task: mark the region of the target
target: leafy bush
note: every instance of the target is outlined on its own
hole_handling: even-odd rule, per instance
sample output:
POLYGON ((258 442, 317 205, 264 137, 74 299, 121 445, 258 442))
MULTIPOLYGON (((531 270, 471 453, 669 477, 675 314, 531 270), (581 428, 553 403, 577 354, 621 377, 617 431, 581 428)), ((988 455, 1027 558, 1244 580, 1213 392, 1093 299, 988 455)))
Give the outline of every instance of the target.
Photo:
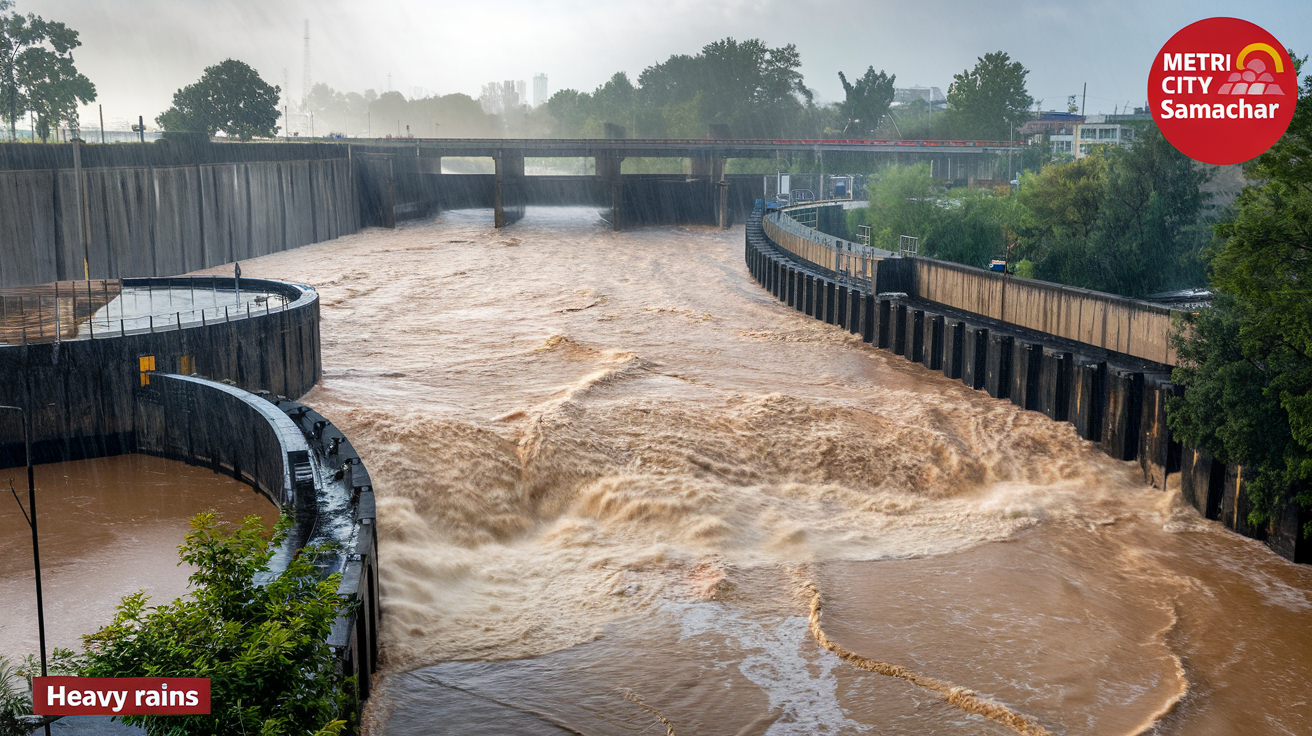
POLYGON ((111 624, 84 638, 87 652, 82 674, 89 677, 132 677, 153 676, 210 678, 212 713, 204 716, 123 716, 123 722, 143 726, 153 736, 184 736, 221 733, 244 733, 265 736, 340 732, 351 703, 334 654, 325 640, 344 600, 337 593, 339 575, 323 579, 313 563, 317 550, 303 549, 277 578, 266 584, 255 583, 256 575, 267 572, 273 553, 285 537, 290 519, 283 517, 271 538, 265 538, 259 517, 248 517, 230 534, 224 534, 214 514, 199 514, 191 521, 191 530, 179 552, 182 560, 196 568, 190 579, 194 591, 170 604, 149 608, 143 591, 124 598, 111 624))

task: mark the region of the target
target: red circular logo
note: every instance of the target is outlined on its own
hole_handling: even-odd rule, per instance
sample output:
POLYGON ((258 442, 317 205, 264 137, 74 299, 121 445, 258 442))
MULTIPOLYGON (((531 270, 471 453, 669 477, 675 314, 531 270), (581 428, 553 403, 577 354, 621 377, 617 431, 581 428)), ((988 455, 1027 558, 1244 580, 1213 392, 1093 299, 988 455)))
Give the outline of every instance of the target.
POLYGON ((1154 59, 1148 82, 1148 98, 1153 117, 1165 137, 1181 152, 1198 161, 1220 166, 1249 161, 1267 150, 1282 136, 1292 119, 1298 94, 1298 78, 1288 52, 1271 34, 1255 24, 1235 18, 1211 18, 1191 24, 1173 35, 1154 59))

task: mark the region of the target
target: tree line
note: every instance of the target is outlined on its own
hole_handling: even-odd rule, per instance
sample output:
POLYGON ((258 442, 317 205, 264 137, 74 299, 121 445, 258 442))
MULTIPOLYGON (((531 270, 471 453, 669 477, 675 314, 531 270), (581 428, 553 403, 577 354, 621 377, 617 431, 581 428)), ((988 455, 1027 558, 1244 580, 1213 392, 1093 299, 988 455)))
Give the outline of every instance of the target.
POLYGON ((871 226, 872 244, 893 251, 899 235, 919 236, 922 254, 985 268, 995 259, 1009 261, 1018 275, 1134 297, 1200 285, 1206 280, 1204 251, 1210 240, 1207 202, 1201 187, 1209 174, 1171 146, 1151 123, 1145 123, 1131 147, 1102 146, 1084 158, 1068 162, 1051 162, 1019 177, 1017 192, 984 189, 946 189, 930 176, 927 165, 889 167, 870 176, 868 207, 849 212, 849 232, 861 225, 871 226))
MULTIPOLYGON (((314 116, 315 133, 409 137, 533 137, 602 138, 607 122, 622 126, 630 138, 705 138, 712 126, 722 126, 731 136, 748 138, 905 137, 999 140, 1009 138, 1011 127, 1027 120, 1033 101, 1024 87, 1028 71, 1002 51, 984 55, 974 67, 955 75, 947 93, 947 111, 937 114, 923 102, 894 107, 896 76, 870 67, 854 80, 838 71, 845 99, 831 104, 819 104, 801 74, 801 57, 794 44, 772 47, 760 39, 739 41, 729 37, 706 45, 696 54, 677 54, 644 69, 634 79, 621 70, 590 92, 563 88, 536 109, 523 104, 493 115, 467 94, 454 94, 408 99, 397 92, 341 92, 321 83, 313 87, 298 112, 314 116)), ((240 137, 272 137, 278 134, 278 88, 263 82, 249 66, 230 59, 206 70, 200 81, 175 93, 174 106, 157 120, 166 131, 220 131, 240 137)))

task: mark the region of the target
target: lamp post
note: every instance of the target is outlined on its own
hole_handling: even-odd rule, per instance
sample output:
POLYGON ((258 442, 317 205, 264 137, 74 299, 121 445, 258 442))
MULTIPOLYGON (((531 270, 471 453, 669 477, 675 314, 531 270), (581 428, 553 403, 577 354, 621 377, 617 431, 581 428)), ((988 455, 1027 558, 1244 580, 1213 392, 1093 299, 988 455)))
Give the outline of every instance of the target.
MULTIPOLYGON (((37 517, 31 437, 32 433, 31 417, 28 411, 19 406, 0 406, 0 410, 18 411, 22 416, 29 500, 27 520, 32 532, 32 546, 35 576, 36 599, 38 620, 39 648, 41 663, 41 676, 47 676, 47 659, 39 551, 37 517)), ((49 734, 49 724, 44 730, 49 734)))

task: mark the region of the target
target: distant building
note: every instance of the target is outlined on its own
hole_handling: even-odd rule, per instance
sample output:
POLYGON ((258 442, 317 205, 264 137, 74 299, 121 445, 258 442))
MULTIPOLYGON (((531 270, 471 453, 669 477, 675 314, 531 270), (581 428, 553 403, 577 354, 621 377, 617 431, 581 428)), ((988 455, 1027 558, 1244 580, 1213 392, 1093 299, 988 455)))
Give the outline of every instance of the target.
POLYGON ((549 98, 548 89, 548 76, 544 73, 538 73, 533 78, 533 92, 532 103, 534 107, 538 107, 546 103, 549 98))
POLYGON ((1016 130, 1017 136, 1032 136, 1036 134, 1053 133, 1086 122, 1086 118, 1080 115, 1066 112, 1049 111, 1040 113, 1038 117, 1030 120, 1016 130))
POLYGON ((529 104, 529 99, 527 95, 527 86, 525 80, 519 80, 513 83, 517 99, 517 104, 521 104, 525 105, 529 104))
POLYGON ((1070 156, 1076 159, 1082 159, 1098 146, 1110 145, 1115 146, 1124 146, 1135 138, 1135 130, 1134 126, 1117 123, 1080 123, 1061 130, 1048 136, 1053 154, 1060 156, 1070 156))
POLYGON ((947 101, 940 88, 936 87, 911 87, 909 88, 895 88, 893 100, 890 106, 895 108, 908 105, 921 100, 926 103, 931 111, 938 111, 946 109, 947 101))

